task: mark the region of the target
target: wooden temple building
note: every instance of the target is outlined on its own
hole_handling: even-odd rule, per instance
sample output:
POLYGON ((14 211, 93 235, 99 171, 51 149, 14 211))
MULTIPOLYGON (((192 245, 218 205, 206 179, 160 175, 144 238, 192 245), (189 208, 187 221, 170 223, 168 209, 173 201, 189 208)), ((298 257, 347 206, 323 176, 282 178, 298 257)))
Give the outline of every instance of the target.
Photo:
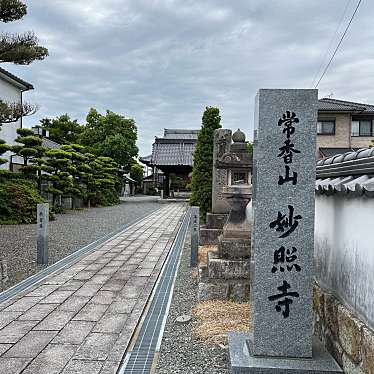
POLYGON ((152 179, 153 188, 158 189, 162 189, 164 198, 169 197, 171 188, 177 188, 183 190, 188 182, 193 166, 193 156, 195 149, 199 130, 164 129, 164 137, 155 137, 152 149, 152 154, 145 157, 140 157, 140 162, 152 168, 152 177, 150 175, 148 179, 152 179))

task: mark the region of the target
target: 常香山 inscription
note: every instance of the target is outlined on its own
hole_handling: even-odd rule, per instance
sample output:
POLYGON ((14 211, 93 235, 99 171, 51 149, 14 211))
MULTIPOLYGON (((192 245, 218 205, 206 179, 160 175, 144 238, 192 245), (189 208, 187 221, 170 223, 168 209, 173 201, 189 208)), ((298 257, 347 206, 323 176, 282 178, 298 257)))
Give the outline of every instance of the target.
POLYGON ((283 127, 283 133, 285 134, 286 138, 284 142, 284 145, 279 148, 280 152, 277 157, 282 158, 284 162, 285 166, 285 176, 279 176, 278 184, 281 185, 288 182, 292 182, 293 186, 297 184, 298 174, 296 171, 290 171, 290 164, 292 164, 294 154, 300 153, 300 151, 296 149, 294 144, 291 141, 291 137, 296 131, 295 125, 299 123, 299 120, 294 112, 286 111, 279 120, 277 125, 283 127))

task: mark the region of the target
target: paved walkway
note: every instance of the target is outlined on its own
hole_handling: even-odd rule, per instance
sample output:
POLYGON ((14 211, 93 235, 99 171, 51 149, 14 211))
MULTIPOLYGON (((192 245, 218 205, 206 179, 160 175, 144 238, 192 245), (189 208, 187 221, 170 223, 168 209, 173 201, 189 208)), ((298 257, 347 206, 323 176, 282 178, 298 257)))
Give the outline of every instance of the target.
MULTIPOLYGON (((117 205, 106 207, 77 210, 70 210, 63 214, 57 214, 55 220, 49 222, 49 265, 54 263, 83 247, 124 226, 159 209, 161 204, 153 197, 136 196, 117 205)), ((36 264, 36 250, 37 234, 36 225, 30 224, 26 225, 0 225, 0 256, 2 260, 6 259, 9 279, 4 285, 4 289, 8 288, 43 269, 44 266, 36 264)))
POLYGON ((114 374, 117 370, 124 353, 136 327, 175 236, 179 221, 185 210, 183 204, 169 204, 131 227, 70 267, 54 274, 16 298, 0 304, 0 374, 11 374, 79 374, 114 374))

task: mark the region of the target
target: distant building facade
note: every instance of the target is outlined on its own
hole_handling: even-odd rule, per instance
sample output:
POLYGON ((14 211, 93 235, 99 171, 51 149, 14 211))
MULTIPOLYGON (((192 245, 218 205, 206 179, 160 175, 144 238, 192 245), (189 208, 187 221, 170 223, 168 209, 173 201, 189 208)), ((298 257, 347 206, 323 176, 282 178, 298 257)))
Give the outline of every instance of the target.
POLYGON ((146 165, 153 168, 152 179, 153 177, 153 188, 162 189, 165 197, 170 196, 170 187, 174 185, 175 187, 180 186, 184 186, 187 182, 193 166, 193 156, 195 149, 199 130, 164 129, 164 136, 155 138, 152 149, 152 155, 140 158, 140 161, 146 165), (162 187, 160 184, 160 173, 162 176, 162 187))
MULTIPOLYGON (((30 83, 26 82, 12 74, 6 70, 0 67, 0 98, 3 102, 14 103, 23 103, 23 92, 34 89, 30 83)), ((5 140, 7 144, 11 145, 15 145, 15 140, 17 136, 16 132, 18 128, 22 127, 22 118, 16 122, 10 123, 2 124, 0 134, 0 139, 5 140)), ((7 152, 1 157, 10 161, 11 161, 11 152, 7 152)), ((8 164, 0 165, 1 169, 10 169, 10 163, 6 163, 8 164)))
POLYGON ((365 104, 327 98, 319 99, 319 105, 317 131, 317 146, 316 155, 317 159, 327 158, 335 155, 349 152, 368 147, 371 145, 374 138, 373 131, 374 105, 365 104))

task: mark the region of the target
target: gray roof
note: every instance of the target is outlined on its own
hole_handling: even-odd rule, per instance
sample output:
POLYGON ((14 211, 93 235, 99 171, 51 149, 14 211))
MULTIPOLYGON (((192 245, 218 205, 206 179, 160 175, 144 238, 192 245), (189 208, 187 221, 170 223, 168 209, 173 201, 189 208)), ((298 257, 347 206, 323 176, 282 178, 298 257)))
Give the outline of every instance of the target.
POLYGON ((178 129, 164 129, 164 139, 197 139, 199 131, 199 130, 178 129))
POLYGON ((139 157, 139 161, 147 165, 149 165, 151 163, 152 159, 152 154, 149 155, 141 157, 139 157))
POLYGON ((47 138, 43 137, 43 141, 42 146, 49 149, 60 149, 61 145, 61 144, 55 142, 47 138))
POLYGON ((374 105, 365 104, 361 103, 346 101, 328 98, 324 98, 319 100, 319 112, 341 112, 370 113, 374 113, 374 105))
POLYGON ((364 195, 368 197, 374 197, 374 148, 365 148, 355 152, 348 152, 344 154, 334 156, 327 159, 318 161, 316 170, 317 176, 315 189, 317 194, 326 194, 324 195, 338 194, 352 196, 360 196, 364 195))
POLYGON ((152 160, 152 164, 160 166, 193 166, 193 155, 195 150, 196 142, 195 140, 175 139, 157 139, 153 145, 152 160))
POLYGON ((138 158, 140 161, 148 165, 163 166, 184 166, 193 167, 193 158, 199 130, 181 129, 164 129, 164 137, 155 137, 155 141, 152 150, 152 155, 138 158))
POLYGON ((3 76, 6 80, 11 81, 19 86, 23 87, 25 90, 29 90, 34 89, 33 85, 27 82, 16 76, 4 69, 0 67, 0 76, 3 76))

